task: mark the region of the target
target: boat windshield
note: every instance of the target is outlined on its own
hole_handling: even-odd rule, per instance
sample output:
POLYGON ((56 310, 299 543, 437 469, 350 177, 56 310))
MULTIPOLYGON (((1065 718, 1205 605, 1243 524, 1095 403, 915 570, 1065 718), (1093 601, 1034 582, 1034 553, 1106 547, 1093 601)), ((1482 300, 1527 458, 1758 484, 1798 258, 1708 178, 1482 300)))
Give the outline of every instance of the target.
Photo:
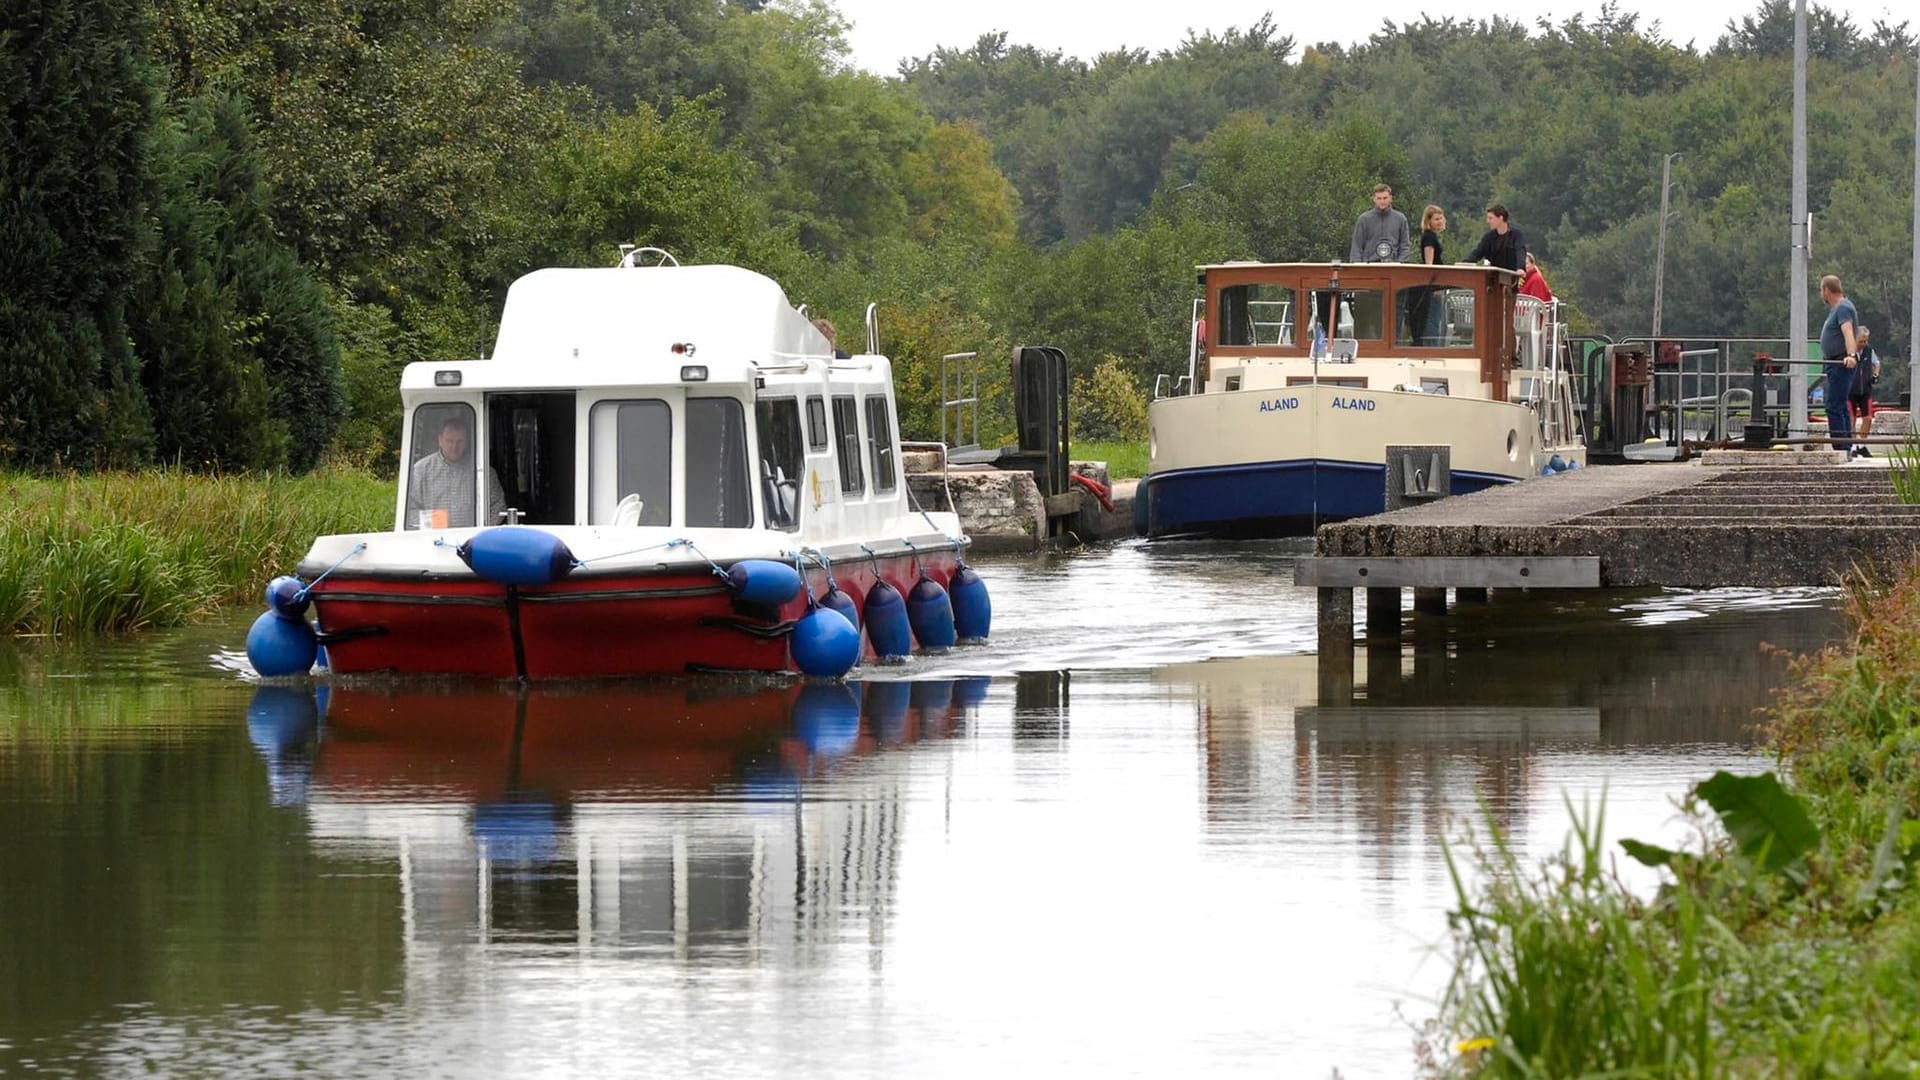
POLYGON ((1289 287, 1264 282, 1222 287, 1219 296, 1220 320, 1219 343, 1224 346, 1292 346, 1295 342, 1295 315, 1296 293, 1289 287))
POLYGON ((1332 337, 1376 340, 1385 338, 1385 297, 1383 291, 1376 289, 1333 290, 1316 289, 1311 293, 1311 313, 1310 336, 1322 330, 1327 310, 1336 294, 1339 298, 1339 309, 1332 337))
POLYGON ((1474 344, 1475 292, 1472 288, 1441 285, 1422 285, 1402 288, 1396 292, 1395 326, 1395 344, 1400 346, 1445 348, 1470 347, 1474 344))

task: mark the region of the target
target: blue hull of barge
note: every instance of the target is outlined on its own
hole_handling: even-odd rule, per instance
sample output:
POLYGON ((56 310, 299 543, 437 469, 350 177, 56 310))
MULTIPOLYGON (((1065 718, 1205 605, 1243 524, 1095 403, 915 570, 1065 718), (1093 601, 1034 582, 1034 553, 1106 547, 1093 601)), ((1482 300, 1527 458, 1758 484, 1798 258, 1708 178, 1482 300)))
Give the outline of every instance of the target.
MULTIPOLYGON (((1177 470, 1148 477, 1140 486, 1145 503, 1146 535, 1153 538, 1189 535, 1238 536, 1272 536, 1309 535, 1317 525, 1384 512, 1385 465, 1380 463, 1302 459, 1177 470)), ((1455 470, 1451 477, 1451 494, 1460 495, 1515 482, 1513 477, 1455 470)))

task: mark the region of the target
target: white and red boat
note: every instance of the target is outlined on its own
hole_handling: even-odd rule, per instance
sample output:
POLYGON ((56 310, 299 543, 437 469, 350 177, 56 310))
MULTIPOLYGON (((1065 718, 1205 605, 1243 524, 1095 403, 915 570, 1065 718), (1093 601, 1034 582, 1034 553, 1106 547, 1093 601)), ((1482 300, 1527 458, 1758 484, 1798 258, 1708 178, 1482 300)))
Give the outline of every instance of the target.
POLYGON ((682 266, 642 248, 608 268, 535 270, 510 286, 492 359, 408 364, 402 377, 403 455, 392 531, 319 537, 298 566, 299 580, 278 579, 248 649, 263 675, 306 670, 279 647, 299 637, 310 600, 328 665, 337 674, 383 672, 533 679, 659 674, 709 670, 844 673, 807 635, 809 614, 833 608, 854 626, 857 656, 894 656, 986 635, 986 592, 962 559, 968 543, 954 514, 915 509, 902 467, 890 361, 879 353, 871 307, 864 354, 849 357, 837 351, 770 278, 732 265, 682 266))

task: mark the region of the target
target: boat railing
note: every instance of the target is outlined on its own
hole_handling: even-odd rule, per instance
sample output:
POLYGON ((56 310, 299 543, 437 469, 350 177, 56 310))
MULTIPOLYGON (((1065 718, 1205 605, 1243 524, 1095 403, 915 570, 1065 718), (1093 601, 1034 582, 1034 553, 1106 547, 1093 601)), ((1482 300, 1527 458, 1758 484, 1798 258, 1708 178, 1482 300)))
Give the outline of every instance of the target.
POLYGON ((977 351, 943 354, 940 365, 940 392, 942 396, 940 419, 940 443, 943 447, 950 444, 961 450, 979 449, 979 376, 977 351), (953 415, 952 436, 950 440, 948 419, 950 411, 953 415), (961 437, 969 434, 963 443, 961 437))
POLYGON ((867 341, 867 352, 870 356, 879 354, 879 335, 877 319, 877 303, 868 303, 865 313, 865 325, 867 341))
POLYGON ((942 491, 946 501, 945 506, 948 511, 954 511, 955 507, 949 481, 949 465, 948 448, 945 442, 912 441, 902 440, 900 444, 902 452, 913 451, 938 451, 940 458, 940 470, 942 491))
POLYGON ((1190 375, 1173 376, 1166 373, 1161 373, 1156 376, 1153 396, 1156 400, 1172 396, 1186 396, 1191 393, 1192 381, 1190 375))

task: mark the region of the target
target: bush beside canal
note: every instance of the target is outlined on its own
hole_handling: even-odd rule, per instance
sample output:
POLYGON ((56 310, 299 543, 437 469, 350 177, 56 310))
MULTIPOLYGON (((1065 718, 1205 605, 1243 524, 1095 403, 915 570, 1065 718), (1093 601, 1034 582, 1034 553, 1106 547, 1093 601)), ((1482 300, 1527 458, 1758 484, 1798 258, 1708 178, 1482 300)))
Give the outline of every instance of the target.
POLYGON ((1860 583, 1848 598, 1855 630, 1849 642, 1800 660, 1765 729, 1786 779, 1717 776, 1694 787, 1684 808, 1699 825, 1699 841, 1675 852, 1631 841, 1603 849, 1598 812, 1581 818, 1561 855, 1538 867, 1524 865, 1497 831, 1451 858, 1459 904, 1449 917, 1454 974, 1422 1053, 1428 1075, 1499 1077, 1907 1076, 1920 1070, 1920 777, 1920 564, 1897 582, 1860 583), (1628 889, 1615 871, 1625 856, 1661 868, 1658 891, 1628 889))
POLYGON ((274 475, 200 476, 173 470, 49 477, 6 476, 0 502, 0 631, 16 635, 129 630, 182 624, 259 590, 272 575, 288 572, 318 534, 382 529, 392 520, 392 484, 352 471, 328 470, 300 477, 274 475))

